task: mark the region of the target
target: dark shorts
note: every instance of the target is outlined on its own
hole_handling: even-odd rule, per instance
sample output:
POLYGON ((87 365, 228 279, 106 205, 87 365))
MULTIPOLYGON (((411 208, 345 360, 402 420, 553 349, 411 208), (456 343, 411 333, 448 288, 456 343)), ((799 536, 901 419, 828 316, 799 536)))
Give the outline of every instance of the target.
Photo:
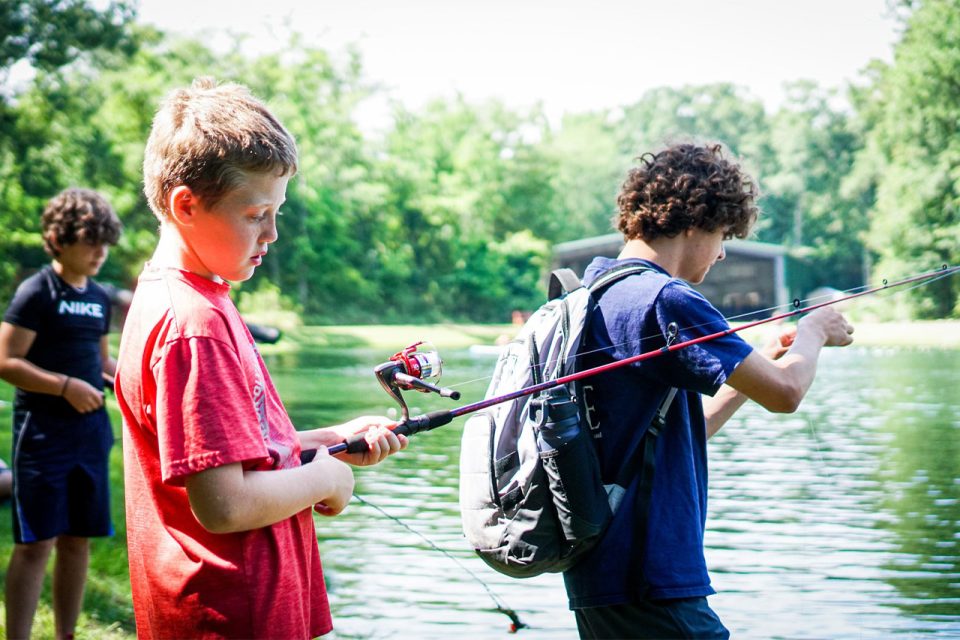
POLYGON ((706 639, 727 640, 730 635, 715 612, 710 608, 705 597, 656 601, 647 601, 631 604, 576 609, 575 613, 580 639, 706 639))
POLYGON ((32 543, 64 535, 83 537, 109 536, 114 534, 110 513, 109 480, 109 454, 114 438, 106 410, 66 418, 28 411, 15 411, 13 423, 13 503, 14 539, 16 543, 32 543))

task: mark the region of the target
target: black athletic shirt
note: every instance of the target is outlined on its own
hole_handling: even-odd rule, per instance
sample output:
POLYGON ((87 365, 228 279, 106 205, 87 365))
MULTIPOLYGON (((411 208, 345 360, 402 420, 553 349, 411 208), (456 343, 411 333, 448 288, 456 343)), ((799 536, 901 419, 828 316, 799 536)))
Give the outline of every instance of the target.
MULTIPOLYGON (((100 347, 101 337, 109 331, 111 309, 109 297, 102 287, 88 278, 86 287, 81 291, 67 284, 49 265, 20 284, 3 318, 5 322, 36 332, 36 337, 25 358, 38 367, 84 380, 98 389, 103 389, 102 366, 100 347)), ((65 399, 47 394, 27 392, 17 387, 14 404, 15 409, 69 414, 76 412, 65 399)))

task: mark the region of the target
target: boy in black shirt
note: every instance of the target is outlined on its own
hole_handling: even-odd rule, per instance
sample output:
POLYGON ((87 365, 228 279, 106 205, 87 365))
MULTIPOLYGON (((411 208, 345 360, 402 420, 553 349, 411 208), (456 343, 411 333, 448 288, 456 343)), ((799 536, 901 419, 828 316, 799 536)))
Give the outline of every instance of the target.
POLYGON ((110 302, 106 292, 89 277, 96 275, 121 233, 121 224, 111 207, 101 195, 87 189, 68 189, 51 200, 42 215, 44 248, 53 258, 52 263, 20 284, 0 326, 0 378, 16 386, 13 423, 14 521, 15 545, 6 576, 6 629, 9 638, 29 638, 50 552, 56 547, 53 588, 56 637, 72 638, 82 603, 89 553, 89 537, 113 535, 110 515, 108 461, 113 436, 103 399, 104 379, 113 377, 115 362, 108 354, 110 302))

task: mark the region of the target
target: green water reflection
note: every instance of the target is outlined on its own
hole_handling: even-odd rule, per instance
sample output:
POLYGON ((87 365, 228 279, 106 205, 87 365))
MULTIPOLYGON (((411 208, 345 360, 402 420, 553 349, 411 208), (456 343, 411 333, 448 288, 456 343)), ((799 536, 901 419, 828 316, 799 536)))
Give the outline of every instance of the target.
MULTIPOLYGON (((711 507, 708 525, 708 558, 719 594, 712 602, 737 637, 884 637, 893 635, 960 636, 960 352, 852 349, 825 352, 818 380, 798 414, 777 417, 749 405, 711 443, 711 507)), ((356 503, 336 520, 317 520, 340 637, 431 637, 500 635, 508 621, 494 612, 485 588, 491 588, 534 627, 523 632, 529 638, 564 638, 576 633, 559 576, 519 582, 494 574, 473 557, 460 532, 457 492, 460 421, 414 439, 409 450, 378 467, 357 471, 357 493, 405 525, 398 524, 367 504, 356 503)), ((371 349, 340 349, 285 355, 268 363, 296 424, 307 426, 331 423, 364 413, 395 413, 394 406, 371 376, 372 366, 389 356, 371 349)), ((444 384, 458 386, 464 396, 458 403, 408 392, 413 413, 480 400, 494 360, 460 351, 446 354, 444 384)))
POLYGON ((883 366, 875 384, 886 392, 878 397, 878 414, 883 417, 879 429, 891 436, 889 447, 881 455, 877 477, 883 486, 880 509, 891 516, 878 525, 891 533, 897 552, 883 565, 890 573, 887 579, 904 598, 896 606, 909 615, 949 619, 960 611, 960 474, 960 368, 952 354, 937 352, 913 353, 896 357, 896 366, 883 366))
MULTIPOLYGON (((711 442, 707 556, 717 594, 710 602, 737 638, 872 638, 901 637, 960 638, 960 352, 854 348, 825 351, 816 383, 798 413, 779 417, 748 404, 711 442)), ((457 498, 461 420, 413 439, 408 450, 380 465, 356 470, 357 492, 366 502, 355 501, 338 518, 316 518, 338 638, 402 638, 497 637, 505 634, 510 620, 495 611, 490 590, 532 627, 520 633, 526 639, 575 638, 575 628, 559 575, 518 582, 493 572, 474 557, 461 534, 457 498)), ((345 342, 297 351, 264 349, 266 362, 295 424, 303 429, 335 423, 363 414, 397 415, 395 406, 373 378, 372 368, 391 353, 345 342)), ((445 353, 444 385, 457 387, 463 395, 459 402, 408 392, 412 413, 469 403, 482 398, 494 360, 463 350, 445 353)), ((0 405, 1 439, 9 443, 9 404, 0 405)))

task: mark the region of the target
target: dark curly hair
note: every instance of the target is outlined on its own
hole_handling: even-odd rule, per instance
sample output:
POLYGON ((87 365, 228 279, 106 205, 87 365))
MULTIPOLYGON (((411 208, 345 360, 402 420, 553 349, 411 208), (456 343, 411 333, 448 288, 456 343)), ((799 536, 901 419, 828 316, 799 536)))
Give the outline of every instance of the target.
POLYGON ((63 246, 81 242, 92 244, 101 244, 116 245, 122 232, 122 224, 113 209, 104 197, 92 190, 80 188, 70 188, 63 191, 49 201, 42 215, 41 222, 45 251, 55 258, 59 253, 55 245, 63 246))
POLYGON ((639 238, 651 240, 661 237, 673 237, 690 228, 698 228, 708 231, 723 230, 725 239, 746 237, 759 214, 755 202, 759 193, 751 178, 736 163, 723 158, 720 144, 701 145, 681 143, 654 154, 647 153, 637 158, 641 164, 630 171, 617 198, 619 212, 615 218, 616 225, 628 240, 639 238))

